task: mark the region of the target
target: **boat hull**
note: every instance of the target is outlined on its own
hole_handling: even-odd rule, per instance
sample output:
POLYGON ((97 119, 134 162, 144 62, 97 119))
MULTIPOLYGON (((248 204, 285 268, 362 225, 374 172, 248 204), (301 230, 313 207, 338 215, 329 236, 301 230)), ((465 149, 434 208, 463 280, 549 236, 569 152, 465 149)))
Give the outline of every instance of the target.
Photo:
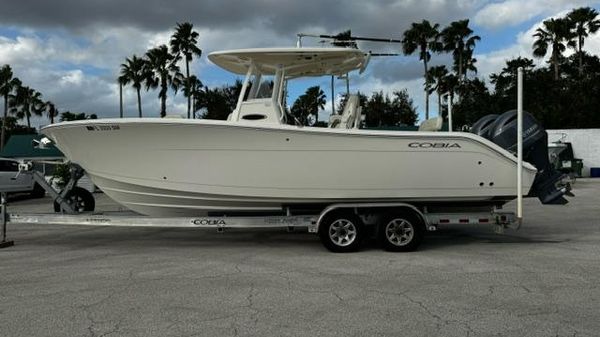
MULTIPOLYGON (((516 196, 516 162, 514 156, 481 137, 466 133, 442 133, 347 130, 286 126, 275 126, 200 120, 114 119, 56 124, 45 128, 41 131, 50 137, 69 159, 83 167, 97 186, 117 202, 139 213, 154 216, 200 216, 210 212, 267 212, 280 210, 285 206, 365 201, 467 201, 510 200, 516 196)), ((527 163, 524 168, 523 193, 528 193, 537 171, 527 163)))

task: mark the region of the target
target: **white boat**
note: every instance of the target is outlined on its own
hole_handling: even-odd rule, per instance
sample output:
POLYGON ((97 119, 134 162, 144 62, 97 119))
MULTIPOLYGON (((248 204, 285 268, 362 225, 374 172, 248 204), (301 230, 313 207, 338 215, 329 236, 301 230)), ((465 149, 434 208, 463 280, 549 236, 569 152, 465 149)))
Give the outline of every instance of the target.
MULTIPOLYGON (((516 197, 516 158, 513 153, 476 134, 459 132, 405 131, 382 131, 359 129, 360 109, 355 98, 349 99, 343 115, 331 119, 337 127, 323 128, 288 125, 284 99, 287 82, 303 76, 342 75, 354 70, 364 69, 368 60, 364 53, 356 49, 334 48, 269 48, 215 52, 208 56, 211 61, 229 71, 246 76, 237 106, 226 121, 158 118, 101 119, 59 123, 45 127, 42 132, 51 138, 68 159, 84 168, 97 186, 117 202, 136 212, 153 216, 202 216, 207 214, 245 212, 264 213, 323 206, 337 202, 378 202, 409 201, 413 203, 503 203, 516 197)), ((523 163, 523 194, 530 193, 537 171, 533 164, 523 163)))

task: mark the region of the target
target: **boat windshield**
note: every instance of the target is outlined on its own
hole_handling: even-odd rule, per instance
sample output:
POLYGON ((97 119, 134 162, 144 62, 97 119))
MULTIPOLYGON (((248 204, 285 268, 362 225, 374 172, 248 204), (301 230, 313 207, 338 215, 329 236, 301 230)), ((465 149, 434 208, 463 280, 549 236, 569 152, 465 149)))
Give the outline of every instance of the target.
POLYGON ((274 80, 274 76, 267 76, 259 74, 255 74, 251 77, 250 82, 252 83, 250 91, 247 100, 258 99, 271 98, 273 94, 274 80))

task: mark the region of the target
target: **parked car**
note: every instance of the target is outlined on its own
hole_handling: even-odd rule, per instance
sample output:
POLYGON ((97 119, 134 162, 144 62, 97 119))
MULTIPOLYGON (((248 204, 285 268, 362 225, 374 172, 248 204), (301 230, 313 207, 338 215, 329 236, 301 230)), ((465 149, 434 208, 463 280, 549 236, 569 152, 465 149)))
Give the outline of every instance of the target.
POLYGON ((15 160, 7 158, 0 158, 0 191, 4 191, 14 193, 18 192, 29 193, 32 197, 37 198, 45 197, 45 190, 40 185, 36 183, 31 174, 17 174, 19 170, 18 168, 19 162, 15 160))

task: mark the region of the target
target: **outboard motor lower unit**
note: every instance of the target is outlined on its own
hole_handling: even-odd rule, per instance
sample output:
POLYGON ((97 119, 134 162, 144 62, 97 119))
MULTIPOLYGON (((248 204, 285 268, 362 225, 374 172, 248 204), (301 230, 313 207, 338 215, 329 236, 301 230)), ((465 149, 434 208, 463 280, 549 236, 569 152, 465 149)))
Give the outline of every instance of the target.
MULTIPOLYGON (((534 181, 530 192, 530 196, 537 196, 543 204, 566 204, 568 201, 562 196, 566 193, 569 193, 569 186, 562 183, 564 176, 561 172, 555 170, 549 161, 548 156, 547 133, 544 129, 531 114, 523 111, 523 159, 535 166, 538 171, 534 181)), ((510 110, 495 118, 493 117, 498 115, 489 115, 483 117, 473 125, 472 132, 484 137, 510 152, 516 155, 517 149, 517 110, 510 110)))

